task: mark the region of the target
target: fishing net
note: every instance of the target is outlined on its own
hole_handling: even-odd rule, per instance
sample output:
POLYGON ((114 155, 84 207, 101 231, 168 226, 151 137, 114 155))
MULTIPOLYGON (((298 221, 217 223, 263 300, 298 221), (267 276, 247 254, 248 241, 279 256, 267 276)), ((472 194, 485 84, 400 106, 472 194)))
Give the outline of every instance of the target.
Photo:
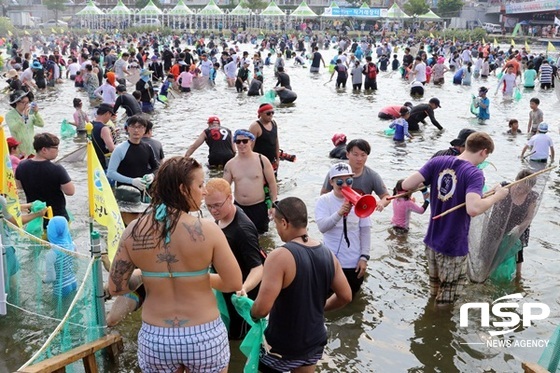
POLYGON ((545 368, 552 373, 560 373, 560 327, 557 327, 555 331, 551 337, 547 346, 540 358, 538 362, 539 365, 545 368))
MULTIPOLYGON (((98 315, 96 304, 96 296, 98 289, 95 273, 100 262, 85 255, 70 251, 35 237, 2 219, 4 233, 2 237, 5 262, 5 287, 7 294, 8 314, 0 318, 0 329, 17 331, 13 336, 14 345, 26 352, 21 355, 29 359, 25 366, 33 364, 93 341, 104 335, 104 329, 98 325, 103 323, 104 314, 98 315)), ((80 362, 70 366, 67 371, 79 371, 80 362)))
MULTIPOLYGON (((529 238, 529 226, 539 207, 550 172, 550 169, 511 186, 509 195, 483 214, 471 219, 469 234, 468 276, 471 281, 479 283, 486 281, 497 268, 504 263, 502 267, 495 273, 494 279, 498 281, 509 281, 515 269, 515 255, 523 247, 527 246, 529 238)), ((521 179, 520 175, 531 175, 530 171, 522 170, 517 177, 521 179)))

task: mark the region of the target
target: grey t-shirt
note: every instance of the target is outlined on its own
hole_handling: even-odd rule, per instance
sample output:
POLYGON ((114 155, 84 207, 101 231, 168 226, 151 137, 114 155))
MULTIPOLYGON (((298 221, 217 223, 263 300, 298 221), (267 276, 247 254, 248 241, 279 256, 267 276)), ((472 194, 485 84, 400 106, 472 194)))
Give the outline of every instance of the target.
MULTIPOLYGON (((363 194, 370 194, 374 191, 376 195, 380 197, 388 193, 387 189, 381 178, 379 174, 370 168, 365 166, 363 171, 361 175, 353 178, 352 188, 356 191, 363 194)), ((324 189, 330 192, 333 189, 329 181, 329 175, 327 174, 324 181, 323 188, 324 189)))

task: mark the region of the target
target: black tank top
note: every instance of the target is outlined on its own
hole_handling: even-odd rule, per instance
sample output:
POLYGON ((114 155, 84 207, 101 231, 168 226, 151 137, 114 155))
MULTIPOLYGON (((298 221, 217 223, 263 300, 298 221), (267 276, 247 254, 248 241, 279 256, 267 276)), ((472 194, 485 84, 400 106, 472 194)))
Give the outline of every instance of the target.
POLYGON ((331 290, 331 286, 334 276, 334 266, 332 254, 329 249, 322 244, 313 247, 309 247, 293 242, 288 242, 283 246, 293 255, 296 266, 296 274, 291 284, 281 291, 272 308, 269 318, 269 323, 264 335, 273 352, 280 354, 285 359, 304 359, 316 353, 318 347, 326 345, 327 339, 327 334, 324 322, 324 307, 331 290))
POLYGON ((206 141, 209 148, 209 165, 214 166, 224 166, 234 155, 233 149, 231 143, 231 131, 224 127, 205 128, 206 141))
POLYGON ((260 136, 255 140, 253 151, 261 154, 268 158, 271 163, 275 163, 276 159, 277 133, 277 126, 274 120, 272 122, 272 128, 270 131, 266 129, 260 121, 261 120, 257 120, 262 132, 260 136))

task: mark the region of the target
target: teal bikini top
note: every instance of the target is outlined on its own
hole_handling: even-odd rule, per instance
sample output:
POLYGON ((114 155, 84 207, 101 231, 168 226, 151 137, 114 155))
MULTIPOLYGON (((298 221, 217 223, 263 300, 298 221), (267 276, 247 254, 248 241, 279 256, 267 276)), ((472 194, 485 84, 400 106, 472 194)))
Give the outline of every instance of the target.
POLYGON ((205 268, 205 269, 197 271, 185 272, 152 272, 142 271, 142 277, 162 278, 166 278, 187 277, 194 277, 204 275, 208 273, 209 273, 209 268, 205 268))

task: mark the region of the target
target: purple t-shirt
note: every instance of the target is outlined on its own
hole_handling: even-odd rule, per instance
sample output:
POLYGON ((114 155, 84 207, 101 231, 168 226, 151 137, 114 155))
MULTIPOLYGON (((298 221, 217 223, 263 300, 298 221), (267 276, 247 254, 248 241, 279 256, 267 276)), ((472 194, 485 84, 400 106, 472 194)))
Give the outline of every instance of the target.
MULTIPOLYGON (((435 216, 455 206, 465 202, 467 193, 476 193, 482 196, 484 177, 482 171, 469 162, 450 156, 434 157, 424 165, 419 171, 425 179, 427 184, 431 185, 430 195, 431 217, 435 216)), ((428 229, 424 242, 427 246, 440 253, 450 256, 465 256, 468 252, 468 234, 470 222, 470 217, 467 213, 466 208, 462 208, 436 220, 431 220, 428 229)))

